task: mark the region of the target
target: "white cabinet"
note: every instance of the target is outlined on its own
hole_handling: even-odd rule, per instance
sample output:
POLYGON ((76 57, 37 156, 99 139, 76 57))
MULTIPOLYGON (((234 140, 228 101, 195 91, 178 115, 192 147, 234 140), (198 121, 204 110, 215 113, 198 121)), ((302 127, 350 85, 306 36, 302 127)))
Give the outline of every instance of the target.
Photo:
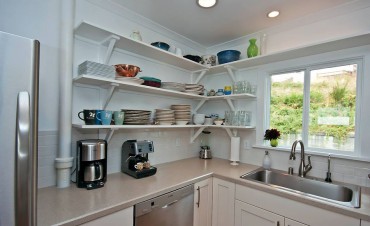
POLYGON ((370 226, 370 222, 368 221, 361 220, 361 226, 370 226))
POLYGON ((275 226, 308 226, 308 225, 296 221, 271 212, 257 207, 241 201, 237 200, 235 202, 235 226, 270 226, 268 225, 275 226))
POLYGON ((240 201, 236 200, 235 203, 235 226, 283 226, 284 224, 284 217, 281 216, 273 213, 240 201))
POLYGON ((133 207, 130 207, 125 209, 111 214, 97 219, 83 224, 81 225, 86 226, 102 226, 100 225, 109 226, 115 226, 119 225, 128 226, 133 226, 133 207))
POLYGON ((233 183, 216 178, 213 178, 213 196, 212 219, 212 226, 219 226, 234 225, 234 212, 235 190, 235 184, 233 183))
POLYGON ((333 212, 296 201, 276 195, 240 185, 236 185, 235 198, 240 201, 280 216, 284 217, 286 221, 286 225, 294 226, 301 225, 320 226, 326 225, 345 226, 360 226, 360 220, 352 217, 333 212), (290 220, 294 218, 294 221, 290 220))
POLYGON ((194 221, 193 226, 211 226, 212 224, 212 178, 208 178, 208 179, 198 182, 194 184, 194 221))

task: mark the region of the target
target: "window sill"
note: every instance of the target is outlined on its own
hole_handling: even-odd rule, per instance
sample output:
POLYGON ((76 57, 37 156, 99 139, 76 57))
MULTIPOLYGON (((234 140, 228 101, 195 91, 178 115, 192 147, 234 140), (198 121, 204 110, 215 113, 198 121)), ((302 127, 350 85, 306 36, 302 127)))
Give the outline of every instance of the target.
MULTIPOLYGON (((370 162, 370 158, 368 157, 349 156, 348 155, 332 154, 333 153, 330 154, 331 158, 336 158, 340 159, 357 161, 366 162, 370 162)), ((291 149, 288 147, 274 147, 262 145, 254 145, 253 148, 258 149, 270 150, 288 152, 286 153, 290 153, 291 149)), ((317 152, 305 148, 305 154, 309 154, 313 156, 318 156, 327 157, 328 155, 327 153, 317 152)), ((300 152, 300 148, 297 148, 297 151, 300 152)))

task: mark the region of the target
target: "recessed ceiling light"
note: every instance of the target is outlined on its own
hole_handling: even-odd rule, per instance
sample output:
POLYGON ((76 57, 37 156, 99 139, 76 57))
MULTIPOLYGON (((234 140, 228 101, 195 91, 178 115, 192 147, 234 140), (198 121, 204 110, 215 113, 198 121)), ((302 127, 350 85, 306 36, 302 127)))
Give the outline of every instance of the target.
POLYGON ((269 18, 273 18, 278 16, 280 14, 279 11, 272 11, 267 14, 267 15, 269 18))
POLYGON ((217 2, 217 0, 197 0, 197 4, 201 7, 205 8, 209 8, 215 6, 217 2))

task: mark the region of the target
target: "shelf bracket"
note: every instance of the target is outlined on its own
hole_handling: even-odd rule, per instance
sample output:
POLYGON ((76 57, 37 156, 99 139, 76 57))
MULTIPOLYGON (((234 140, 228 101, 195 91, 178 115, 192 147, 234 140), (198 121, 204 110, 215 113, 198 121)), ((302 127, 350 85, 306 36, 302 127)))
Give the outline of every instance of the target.
POLYGON ((116 83, 112 83, 109 85, 111 85, 110 89, 109 89, 107 97, 103 107, 104 111, 105 110, 108 104, 111 99, 114 92, 115 88, 119 86, 120 85, 116 83))
POLYGON ((233 70, 235 70, 236 72, 237 69, 229 65, 227 65, 223 67, 226 68, 230 77, 233 82, 236 82, 236 78, 235 74, 233 70))
POLYGON ((194 110, 196 113, 198 111, 201 106, 203 106, 203 105, 206 101, 206 99, 202 99, 198 104, 194 110))
POLYGON ((105 139, 109 144, 109 142, 111 139, 115 131, 116 130, 118 129, 110 129, 107 134, 105 138, 105 139))
POLYGON ((204 76, 205 74, 208 70, 209 69, 204 69, 199 71, 193 72, 193 74, 199 72, 200 72, 199 76, 197 78, 194 83, 197 84, 199 83, 204 76))
POLYGON ((232 111, 235 111, 235 108, 233 103, 231 99, 225 99, 229 106, 232 111))
POLYGON ((224 128, 229 136, 231 140, 232 137, 236 137, 237 135, 237 130, 235 129, 231 130, 230 128, 224 128))
POLYGON ((106 40, 105 40, 101 43, 107 42, 109 39, 109 43, 107 51, 105 56, 104 59, 103 63, 106 64, 108 64, 109 61, 113 51, 114 47, 116 43, 120 38, 121 37, 114 35, 109 36, 106 40))
POLYGON ((200 127, 194 134, 194 130, 193 128, 192 133, 190 141, 192 143, 194 143, 195 140, 206 127, 200 127))

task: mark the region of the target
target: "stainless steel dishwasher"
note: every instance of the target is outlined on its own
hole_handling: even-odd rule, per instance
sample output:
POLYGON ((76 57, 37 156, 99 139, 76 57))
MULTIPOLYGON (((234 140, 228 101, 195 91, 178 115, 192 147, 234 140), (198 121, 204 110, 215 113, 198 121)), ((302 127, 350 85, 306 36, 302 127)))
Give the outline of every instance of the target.
POLYGON ((184 187, 154 198, 140 203, 135 206, 135 226, 186 226, 193 225, 194 191, 193 184, 188 186, 184 187))

